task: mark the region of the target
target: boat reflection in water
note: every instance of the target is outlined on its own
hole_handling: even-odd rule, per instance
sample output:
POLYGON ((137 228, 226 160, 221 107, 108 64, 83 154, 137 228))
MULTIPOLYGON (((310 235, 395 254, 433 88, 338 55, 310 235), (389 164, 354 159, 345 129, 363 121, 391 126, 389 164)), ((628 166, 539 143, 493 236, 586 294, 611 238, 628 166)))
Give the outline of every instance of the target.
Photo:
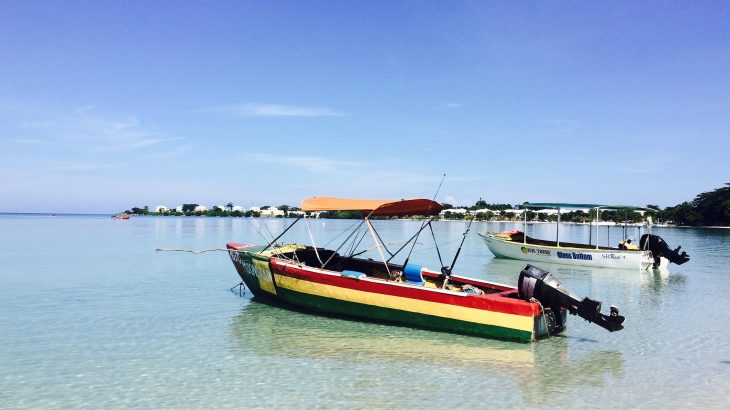
POLYGON ((350 362, 413 362, 460 366, 465 365, 493 364, 508 365, 517 368, 532 368, 534 364, 534 352, 530 344, 509 344, 482 338, 451 334, 352 319, 332 320, 326 316, 310 315, 282 306, 273 306, 254 300, 242 308, 242 313, 233 318, 231 325, 231 335, 242 347, 258 349, 260 354, 302 358, 315 358, 320 357, 350 362))
POLYGON ((623 377, 624 362, 621 354, 613 351, 590 351, 597 345, 589 340, 576 340, 559 335, 546 340, 541 344, 512 344, 484 338, 417 329, 352 319, 332 320, 324 316, 302 313, 289 307, 261 303, 255 298, 244 306, 239 314, 231 318, 229 332, 237 350, 243 355, 251 354, 269 359, 269 363, 282 363, 287 366, 304 361, 310 366, 316 366, 316 361, 323 360, 331 370, 333 379, 348 379, 363 371, 373 371, 371 366, 420 372, 424 371, 423 380, 436 385, 434 394, 449 394, 449 383, 439 384, 438 377, 459 375, 461 383, 472 385, 476 391, 480 385, 494 379, 518 388, 524 403, 559 404, 560 396, 569 391, 566 387, 571 385, 602 386, 608 381, 623 377), (579 344, 575 357, 570 357, 569 346, 571 342, 579 344))

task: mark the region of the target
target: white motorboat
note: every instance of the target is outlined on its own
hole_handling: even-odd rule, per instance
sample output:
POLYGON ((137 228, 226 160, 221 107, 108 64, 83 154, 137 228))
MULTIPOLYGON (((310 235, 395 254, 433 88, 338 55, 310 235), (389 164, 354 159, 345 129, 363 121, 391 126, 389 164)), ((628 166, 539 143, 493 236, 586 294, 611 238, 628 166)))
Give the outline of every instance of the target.
POLYGON ((636 244, 627 238, 620 242, 617 247, 598 246, 598 232, 600 224, 598 217, 601 211, 652 211, 652 209, 632 206, 617 206, 589 204, 543 203, 525 203, 523 207, 525 211, 524 229, 499 233, 479 233, 491 252, 497 257, 507 258, 538 262, 547 262, 580 266, 626 269, 645 269, 666 267, 670 262, 681 264, 689 261, 689 256, 678 248, 673 250, 658 236, 647 233, 641 236, 640 244, 636 244), (596 212, 596 222, 591 224, 591 235, 595 225, 595 245, 590 239, 588 244, 560 242, 560 210, 567 209, 587 209, 596 212), (528 209, 557 209, 557 221, 556 236, 554 240, 546 240, 533 238, 526 235, 527 221, 527 213, 528 209))

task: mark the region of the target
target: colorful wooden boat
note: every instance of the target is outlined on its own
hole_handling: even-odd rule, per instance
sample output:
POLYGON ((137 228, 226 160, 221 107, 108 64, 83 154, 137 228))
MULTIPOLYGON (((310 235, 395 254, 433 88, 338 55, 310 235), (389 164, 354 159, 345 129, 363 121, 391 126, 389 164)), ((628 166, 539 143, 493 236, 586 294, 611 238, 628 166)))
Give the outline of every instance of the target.
MULTIPOLYGON (((617 206, 590 204, 525 203, 523 209, 556 209, 558 217, 555 240, 536 239, 526 235, 527 221, 525 211, 524 229, 498 233, 478 233, 488 248, 496 257, 516 259, 535 262, 546 262, 579 266, 624 269, 635 269, 664 268, 670 263, 683 264, 689 260, 689 256, 678 248, 672 251, 663 239, 650 233, 642 235, 639 244, 631 243, 631 239, 625 235, 628 224, 624 226, 624 238, 616 247, 598 246, 599 225, 598 214, 603 210, 620 211, 652 211, 651 209, 632 206, 617 206), (560 210, 565 209, 587 209, 596 214, 595 224, 591 224, 590 231, 593 239, 593 226, 595 226, 595 245, 591 238, 587 244, 560 241, 560 210)), ((636 227, 640 235, 642 228, 636 227)))
POLYGON ((338 210, 361 211, 365 218, 336 251, 300 244, 275 244, 281 235, 265 247, 233 243, 226 244, 231 258, 243 282, 256 298, 264 298, 319 312, 401 324, 417 327, 525 342, 564 331, 567 312, 577 314, 612 331, 621 329, 623 320, 616 309, 611 317, 600 314, 600 303, 586 298, 581 301, 559 288, 559 282, 547 272, 529 266, 520 275, 521 289, 491 282, 453 275, 451 269, 456 261, 435 271, 410 263, 408 255, 402 265, 391 262, 394 256, 417 240, 419 234, 431 224, 442 208, 440 204, 427 199, 395 200, 357 200, 334 198, 311 198, 302 202, 302 211, 325 211, 338 210), (370 217, 390 217, 407 215, 430 216, 416 233, 395 254, 387 249, 371 222, 370 217), (340 254, 339 250, 349 244, 359 243, 369 231, 383 261, 357 257, 364 252, 348 245, 349 255, 340 254), (383 248, 392 256, 388 259, 384 258, 383 248))

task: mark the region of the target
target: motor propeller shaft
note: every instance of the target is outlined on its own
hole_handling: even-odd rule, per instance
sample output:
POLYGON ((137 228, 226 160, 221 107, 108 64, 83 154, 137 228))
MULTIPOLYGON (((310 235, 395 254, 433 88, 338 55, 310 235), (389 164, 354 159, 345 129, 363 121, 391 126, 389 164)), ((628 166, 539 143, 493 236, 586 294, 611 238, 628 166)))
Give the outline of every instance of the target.
POLYGON ((570 293, 568 289, 563 288, 561 283, 549 272, 529 264, 521 271, 518 282, 518 295, 525 300, 536 299, 544 306, 548 306, 556 313, 562 308, 568 309, 571 314, 579 316, 612 332, 623 329, 625 318, 619 314, 619 309, 611 305, 609 315, 601 314, 601 307, 602 303, 587 297, 581 298, 570 293))
POLYGON ((682 246, 680 246, 673 250, 669 246, 660 236, 651 234, 643 234, 640 239, 640 248, 651 251, 655 261, 654 266, 656 269, 660 264, 660 258, 663 257, 673 263, 680 265, 690 261, 690 256, 684 251, 680 251, 682 246))

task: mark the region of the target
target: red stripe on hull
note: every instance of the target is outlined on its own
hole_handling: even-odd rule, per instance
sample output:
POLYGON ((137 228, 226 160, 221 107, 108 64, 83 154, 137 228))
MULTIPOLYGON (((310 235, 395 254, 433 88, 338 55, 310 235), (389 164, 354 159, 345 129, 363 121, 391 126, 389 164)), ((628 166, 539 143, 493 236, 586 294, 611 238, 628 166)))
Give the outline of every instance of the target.
MULTIPOLYGON (((484 295, 476 295, 458 296, 440 292, 425 290, 429 288, 396 285, 386 282, 381 283, 355 279, 334 275, 330 275, 312 272, 305 268, 289 265, 272 257, 271 266, 274 273, 323 284, 362 291, 382 294, 458 306, 503 313, 534 317, 539 315, 540 311, 537 304, 518 299, 508 298, 499 293, 484 295)), ((480 283, 472 280, 473 283, 480 283)))

